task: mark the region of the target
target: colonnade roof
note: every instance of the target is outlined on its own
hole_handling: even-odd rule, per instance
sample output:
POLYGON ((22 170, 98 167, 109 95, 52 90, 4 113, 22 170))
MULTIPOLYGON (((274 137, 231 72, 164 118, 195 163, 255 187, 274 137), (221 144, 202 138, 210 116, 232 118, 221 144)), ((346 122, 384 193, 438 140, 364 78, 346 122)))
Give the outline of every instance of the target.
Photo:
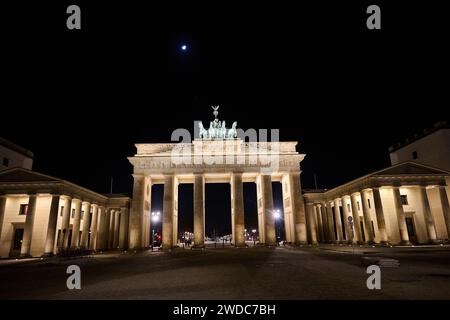
POLYGON ((445 179, 450 176, 449 172, 444 170, 419 163, 411 161, 407 161, 390 167, 382 169, 359 178, 332 189, 312 190, 305 190, 304 196, 308 199, 326 199, 331 200, 335 197, 346 195, 369 188, 388 186, 428 185, 445 185, 446 181, 445 179))
POLYGON ((30 170, 18 167, 0 171, 0 194, 26 194, 37 193, 46 194, 44 193, 65 195, 80 199, 84 201, 88 201, 102 205, 106 205, 113 200, 116 202, 121 202, 125 204, 129 202, 130 198, 122 194, 103 195, 65 180, 30 170))

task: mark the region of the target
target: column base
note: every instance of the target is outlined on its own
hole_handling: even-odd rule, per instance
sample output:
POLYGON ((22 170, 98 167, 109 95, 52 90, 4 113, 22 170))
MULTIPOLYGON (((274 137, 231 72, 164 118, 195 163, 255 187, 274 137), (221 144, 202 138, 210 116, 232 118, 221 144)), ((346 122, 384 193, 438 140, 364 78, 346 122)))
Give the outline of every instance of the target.
POLYGON ((296 244, 295 245, 299 246, 303 246, 308 244, 307 241, 298 241, 294 243, 296 244))
POLYGON ((42 256, 42 258, 49 258, 54 256, 54 253, 52 252, 50 253, 44 253, 42 256))
POLYGON ((205 245, 193 245, 191 248, 191 250, 203 250, 205 249, 205 245))
POLYGON ((441 240, 436 239, 434 240, 430 240, 429 243, 433 245, 438 245, 444 242, 441 240))
POLYGON ((23 254, 21 253, 19 257, 20 258, 32 258, 32 256, 31 255, 27 253, 28 254, 23 254))
POLYGON ((400 243, 401 246, 411 246, 412 244, 410 241, 406 240, 402 240, 400 243))

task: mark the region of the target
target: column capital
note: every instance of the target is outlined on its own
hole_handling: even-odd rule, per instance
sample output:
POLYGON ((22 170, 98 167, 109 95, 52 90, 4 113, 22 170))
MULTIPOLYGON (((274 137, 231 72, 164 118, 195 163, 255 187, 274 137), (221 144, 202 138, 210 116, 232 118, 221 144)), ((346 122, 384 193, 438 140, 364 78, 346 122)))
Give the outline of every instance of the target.
POLYGON ((341 199, 347 199, 351 198, 351 195, 345 195, 341 196, 341 199))
POLYGON ((80 202, 81 204, 82 200, 78 198, 72 198, 72 201, 76 202, 80 202))

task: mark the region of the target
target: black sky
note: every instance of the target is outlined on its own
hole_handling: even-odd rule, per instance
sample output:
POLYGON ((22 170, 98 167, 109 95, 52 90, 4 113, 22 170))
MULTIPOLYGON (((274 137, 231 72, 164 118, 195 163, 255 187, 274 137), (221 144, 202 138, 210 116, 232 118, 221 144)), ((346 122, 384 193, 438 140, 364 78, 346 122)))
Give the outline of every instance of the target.
MULTIPOLYGON (((449 34, 442 2, 424 2, 398 1, 394 4, 382 2, 318 1, 236 2, 192 1, 152 2, 146 5, 138 2, 82 1, 43 1, 5 5, 2 38, 1 135, 35 152, 35 170, 66 179, 99 192, 109 192, 110 176, 114 177, 114 192, 131 193, 132 182, 131 169, 126 157, 134 154, 135 142, 168 142, 175 127, 192 129, 194 120, 208 121, 212 118, 210 106, 220 104, 220 117, 230 123, 236 120, 241 128, 279 128, 282 140, 299 140, 298 151, 308 155, 302 164, 304 189, 314 187, 313 175, 317 174, 319 187, 330 188, 390 164, 387 147, 448 117, 449 34), (65 26, 67 5, 77 3, 82 9, 82 31, 68 31, 65 26), (370 31, 365 26, 367 5, 379 4, 382 11, 382 30, 370 31), (184 42, 189 50, 183 53, 178 48, 184 42)), ((210 211, 227 211, 224 199, 211 195, 210 211)), ((191 211, 189 188, 183 191, 186 211, 191 211)), ((251 200, 246 200, 246 208, 253 212, 251 200)), ((213 218, 209 228, 222 222, 213 218)), ((281 205, 277 195, 276 205, 281 205)))

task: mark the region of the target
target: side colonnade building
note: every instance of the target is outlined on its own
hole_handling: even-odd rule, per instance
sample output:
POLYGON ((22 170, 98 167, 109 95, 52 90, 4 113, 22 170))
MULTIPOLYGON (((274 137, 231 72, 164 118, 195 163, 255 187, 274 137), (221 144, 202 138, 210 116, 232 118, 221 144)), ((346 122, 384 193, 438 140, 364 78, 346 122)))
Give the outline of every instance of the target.
POLYGON ((113 248, 126 249, 128 245, 128 229, 130 198, 122 195, 102 195, 64 180, 59 179, 22 168, 14 168, 0 172, 0 257, 17 256, 25 257, 30 256, 50 256, 63 249, 69 249, 104 250, 113 248))
POLYGON ((308 227, 308 236, 311 242, 361 244, 400 245, 423 244, 435 244, 449 241, 450 227, 449 186, 445 183, 449 176, 448 172, 414 162, 404 162, 365 176, 333 189, 324 191, 306 191, 304 195, 309 220, 308 227))

